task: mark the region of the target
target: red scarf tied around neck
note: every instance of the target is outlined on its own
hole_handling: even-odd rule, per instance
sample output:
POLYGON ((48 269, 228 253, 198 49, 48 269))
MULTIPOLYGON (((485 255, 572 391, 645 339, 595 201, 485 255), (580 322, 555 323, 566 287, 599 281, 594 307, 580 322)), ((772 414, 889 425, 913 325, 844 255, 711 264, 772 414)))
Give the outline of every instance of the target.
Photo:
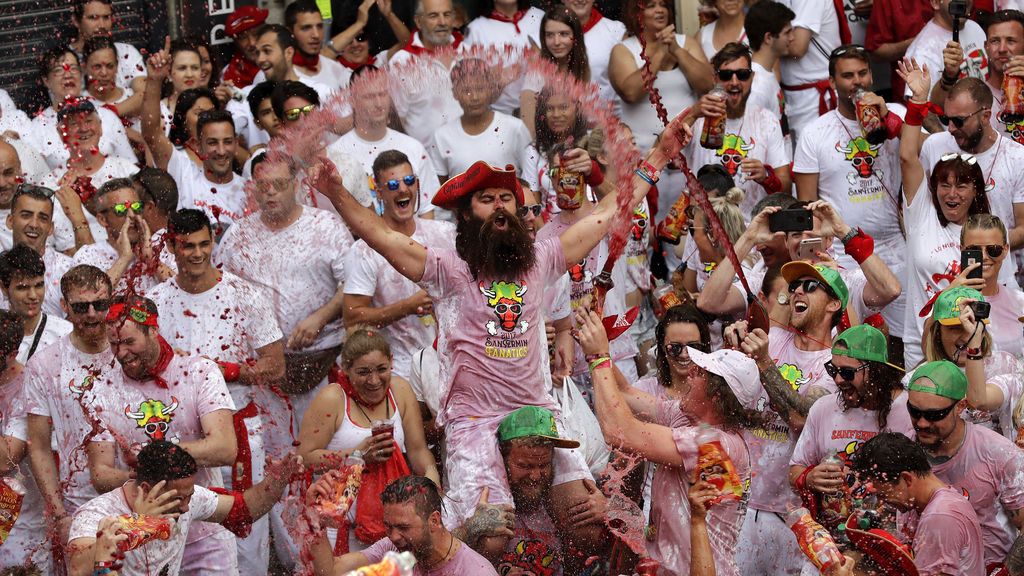
POLYGON ((154 380, 157 385, 164 389, 168 389, 168 384, 162 375, 169 365, 175 354, 173 350, 167 341, 163 337, 158 335, 158 340, 160 349, 160 353, 156 363, 147 375, 154 380))
POLYGON ((495 9, 487 17, 498 21, 508 23, 512 23, 514 26, 516 34, 521 33, 519 23, 525 16, 529 10, 518 10, 511 18, 501 13, 495 9))
POLYGON ((319 53, 315 54, 312 56, 308 56, 302 53, 299 50, 295 50, 293 58, 293 64, 308 69, 314 69, 318 66, 320 57, 319 53))

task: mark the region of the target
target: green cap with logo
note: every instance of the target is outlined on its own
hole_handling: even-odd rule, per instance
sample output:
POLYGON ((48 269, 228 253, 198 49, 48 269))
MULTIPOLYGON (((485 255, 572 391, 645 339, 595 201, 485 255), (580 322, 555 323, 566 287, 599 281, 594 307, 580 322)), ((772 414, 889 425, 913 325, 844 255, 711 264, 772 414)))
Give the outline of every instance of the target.
POLYGON ((966 299, 980 301, 984 301, 983 295, 977 290, 961 286, 947 289, 939 294, 934 304, 932 312, 932 318, 941 325, 960 325, 961 302, 966 299))
POLYGON ((509 413, 501 422, 497 431, 499 442, 503 442, 526 437, 540 437, 551 441, 555 448, 577 448, 581 444, 577 441, 563 438, 559 436, 554 417, 550 410, 535 406, 526 406, 509 413))
POLYGON ((968 381, 963 371, 956 365, 946 360, 926 362, 915 370, 911 377, 908 390, 928 393, 959 401, 965 398, 967 393, 968 381), (925 379, 929 382, 921 382, 925 379))
POLYGON ((866 324, 861 324, 852 327, 841 333, 835 341, 832 348, 832 354, 867 361, 883 363, 888 363, 888 349, 886 336, 878 329, 866 324))
POLYGON ((837 270, 820 264, 812 264, 807 261, 792 261, 787 263, 782 267, 781 272, 786 281, 790 283, 808 276, 823 282, 835 296, 839 299, 844 310, 847 306, 849 298, 849 289, 837 270))

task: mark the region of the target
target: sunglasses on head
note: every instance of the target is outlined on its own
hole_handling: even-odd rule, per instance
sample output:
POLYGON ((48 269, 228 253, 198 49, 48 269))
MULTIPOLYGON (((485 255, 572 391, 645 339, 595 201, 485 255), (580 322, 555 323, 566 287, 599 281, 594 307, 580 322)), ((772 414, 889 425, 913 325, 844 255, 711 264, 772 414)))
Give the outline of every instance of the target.
POLYGON ((399 179, 391 179, 386 182, 386 186, 388 190, 393 191, 398 190, 400 186, 400 182, 405 184, 407 186, 411 186, 415 184, 418 178, 414 175, 407 175, 399 179))
POLYGON ((991 258, 998 258, 1004 253, 1004 246, 1000 245, 971 245, 964 248, 970 250, 982 250, 991 258))
POLYGON ((22 183, 17 186, 14 194, 12 197, 12 206, 19 196, 28 195, 36 197, 44 197, 51 200, 56 192, 49 188, 26 183, 22 183))
POLYGON ((693 341, 684 343, 676 342, 670 342, 665 345, 665 349, 668 356, 672 358, 677 358, 681 357, 688 347, 707 352, 706 347, 701 341, 693 341))
POLYGON ((965 153, 960 153, 950 152, 940 156, 940 161, 945 162, 953 160, 957 158, 966 163, 970 165, 974 165, 977 163, 977 159, 974 155, 965 153))
POLYGON ((955 401, 949 406, 942 409, 921 409, 908 402, 906 406, 912 422, 922 418, 930 422, 938 422, 946 418, 956 406, 959 402, 955 401))
POLYGON ((98 312, 105 312, 110 308, 111 300, 109 299, 99 299, 99 300, 80 302, 69 302, 68 304, 74 314, 85 314, 89 312, 90 306, 98 312))
POLYGON ((290 122, 298 120, 301 116, 305 116, 316 110, 317 106, 316 104, 308 104, 308 105, 298 108, 289 109, 285 111, 285 119, 290 122))
POLYGON ((532 212, 534 218, 539 217, 543 209, 543 205, 538 203, 538 204, 525 205, 518 208, 517 211, 517 215, 520 217, 524 217, 532 212))
POLYGON ((131 202, 126 202, 114 204, 111 208, 115 215, 119 216, 123 216, 128 213, 129 209, 136 214, 141 214, 143 209, 144 203, 141 201, 135 201, 131 202))
POLYGON ((753 71, 749 69, 717 70, 717 76, 720 81, 725 82, 730 81, 734 76, 741 81, 747 81, 752 77, 753 71))
POLYGON ((855 377, 857 372, 861 371, 869 367, 869 363, 863 363, 856 368, 844 367, 837 366, 830 360, 823 365, 831 378, 836 379, 837 375, 841 377, 845 381, 852 381, 855 377))
POLYGON ((972 117, 990 108, 986 107, 982 107, 972 113, 962 117, 955 117, 943 115, 938 115, 938 119, 942 125, 947 126, 951 124, 959 129, 963 127, 966 121, 972 117))
POLYGON ((830 53, 829 59, 832 60, 850 54, 862 54, 866 56, 868 55, 866 48, 857 44, 850 44, 837 47, 830 53))

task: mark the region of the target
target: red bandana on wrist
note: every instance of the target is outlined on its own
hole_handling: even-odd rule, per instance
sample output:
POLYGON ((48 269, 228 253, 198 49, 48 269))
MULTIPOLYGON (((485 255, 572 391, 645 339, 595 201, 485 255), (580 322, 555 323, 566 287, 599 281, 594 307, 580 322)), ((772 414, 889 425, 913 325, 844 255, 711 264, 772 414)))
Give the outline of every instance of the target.
POLYGON ((342 56, 338 56, 337 61, 348 69, 355 70, 363 66, 374 65, 376 64, 376 56, 371 56, 363 63, 358 63, 352 62, 346 59, 342 56))
POLYGON ((591 13, 588 21, 584 25, 582 29, 584 34, 590 31, 604 16, 594 7, 592 7, 591 13))
MULTIPOLYGON (((430 49, 423 46, 418 46, 414 45, 414 41, 418 38, 418 30, 413 33, 413 34, 403 49, 415 55, 428 54, 432 54, 435 49, 430 49)), ((463 36, 457 31, 452 31, 453 41, 450 47, 457 50, 463 39, 463 36)))
POLYGON ((510 18, 495 9, 487 17, 501 22, 512 23, 514 26, 516 34, 520 34, 519 22, 524 18, 528 11, 526 10, 519 10, 510 18))
POLYGON ((293 58, 293 64, 308 69, 314 69, 318 66, 320 54, 318 53, 312 56, 308 56, 302 53, 298 50, 295 50, 293 58))
POLYGON ((106 319, 107 322, 114 322, 122 320, 130 320, 140 325, 158 327, 158 315, 135 306, 130 307, 125 303, 120 303, 110 306, 106 319))

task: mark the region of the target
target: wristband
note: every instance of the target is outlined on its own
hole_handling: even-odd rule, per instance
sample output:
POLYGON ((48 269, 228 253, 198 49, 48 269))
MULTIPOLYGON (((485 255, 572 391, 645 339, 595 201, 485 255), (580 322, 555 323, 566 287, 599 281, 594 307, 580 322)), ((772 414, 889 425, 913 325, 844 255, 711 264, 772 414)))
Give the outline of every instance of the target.
POLYGON ((106 567, 96 567, 92 573, 92 576, 106 576, 112 573, 114 571, 110 568, 106 567))
POLYGON ((585 360, 589 363, 602 358, 607 358, 610 356, 608 352, 602 352, 604 353, 590 354, 585 355, 585 360))
POLYGON ((96 561, 94 567, 97 569, 112 569, 119 563, 115 560, 108 560, 106 561, 96 561))
POLYGON ((635 175, 636 175, 646 182, 649 186, 654 186, 656 181, 651 179, 651 178, 639 168, 634 171, 635 175))
POLYGON ((595 371, 601 368, 611 368, 611 361, 608 356, 604 356, 594 360, 589 363, 589 368, 591 372, 595 371))
POLYGON ((968 347, 965 351, 968 360, 983 360, 983 355, 981 347, 976 348, 972 348, 968 347))
POLYGON ((645 159, 641 162, 636 171, 644 180, 653 185, 660 179, 660 170, 657 169, 645 159))
POLYGON ((230 491, 220 488, 212 488, 213 491, 219 494, 233 497, 233 504, 227 516, 220 524, 226 528, 238 537, 243 538, 247 537, 251 531, 252 525, 255 521, 251 514, 242 492, 230 491))
POLYGON ((240 377, 240 365, 236 363, 221 361, 217 361, 217 364, 222 368, 223 376, 226 382, 230 383, 237 382, 240 377))
POLYGON ((949 78, 943 73, 940 78, 940 81, 943 87, 948 88, 952 87, 958 80, 960 78, 957 76, 952 77, 954 78, 949 78))
POLYGON ((594 187, 600 186, 604 182, 605 176, 599 164, 596 160, 591 160, 591 172, 587 177, 586 182, 589 186, 594 187))
POLYGON ((866 259, 873 255, 874 243, 873 238, 858 228, 855 235, 847 241, 845 237, 843 241, 845 252, 859 264, 863 264, 866 259))
POLYGON ((904 123, 911 126, 921 126, 922 122, 929 112, 934 111, 938 112, 931 102, 917 102, 913 100, 907 100, 906 104, 907 112, 905 116, 904 123))
POLYGON ((764 168, 766 172, 766 177, 760 184, 765 190, 769 194, 780 192, 782 191, 782 185, 780 180, 777 176, 773 167, 770 165, 765 164, 764 168))

